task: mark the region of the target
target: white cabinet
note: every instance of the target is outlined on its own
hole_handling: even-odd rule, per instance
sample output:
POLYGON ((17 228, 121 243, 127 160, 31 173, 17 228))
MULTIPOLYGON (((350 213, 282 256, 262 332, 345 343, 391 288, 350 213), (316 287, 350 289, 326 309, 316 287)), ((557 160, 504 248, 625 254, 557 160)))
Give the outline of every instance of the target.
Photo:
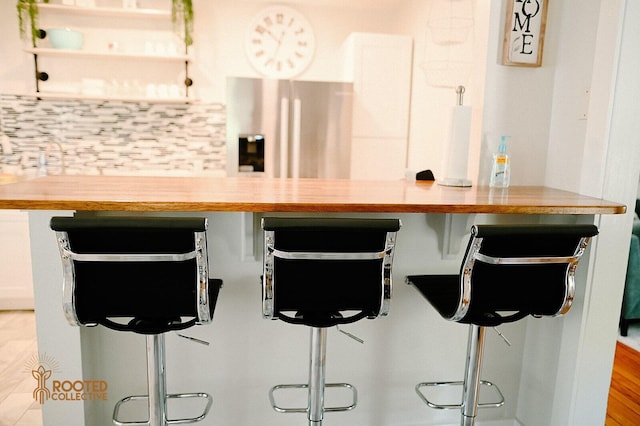
POLYGON ((189 100, 192 95, 189 67, 191 56, 187 46, 174 32, 170 10, 171 2, 167 0, 145 1, 152 8, 122 8, 122 2, 105 1, 95 2, 95 6, 79 6, 51 3, 39 3, 39 24, 43 38, 37 40, 37 47, 28 47, 24 50, 34 56, 36 68, 36 95, 40 98, 106 99, 169 102, 189 100), (79 31, 83 34, 84 43, 81 49, 75 50, 52 48, 47 31, 52 28, 68 28, 79 31))
POLYGON ((409 117, 412 65, 413 41, 411 36, 362 33, 352 33, 345 44, 345 78, 354 81, 354 98, 351 161, 351 179, 399 179, 404 177, 408 144, 409 117))
POLYGON ((0 309, 33 309, 34 305, 33 298, 33 282, 32 275, 29 230, 28 213, 14 210, 1 210, 0 216, 0 309))

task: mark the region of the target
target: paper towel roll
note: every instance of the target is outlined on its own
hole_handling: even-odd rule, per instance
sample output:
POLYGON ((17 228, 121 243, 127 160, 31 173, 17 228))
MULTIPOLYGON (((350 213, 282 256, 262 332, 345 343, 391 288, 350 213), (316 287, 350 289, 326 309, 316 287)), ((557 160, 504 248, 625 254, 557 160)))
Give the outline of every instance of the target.
POLYGON ((466 106, 459 105, 452 107, 449 137, 445 152, 445 156, 444 177, 443 184, 454 186, 469 186, 472 184, 467 179, 468 156, 471 125, 471 106, 466 106))

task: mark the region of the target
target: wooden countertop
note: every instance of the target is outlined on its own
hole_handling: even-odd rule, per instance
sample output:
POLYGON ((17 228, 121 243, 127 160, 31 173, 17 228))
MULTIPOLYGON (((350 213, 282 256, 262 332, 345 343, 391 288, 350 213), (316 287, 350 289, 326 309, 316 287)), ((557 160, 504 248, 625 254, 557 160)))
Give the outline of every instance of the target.
POLYGON ((430 182, 330 180, 312 179, 275 179, 242 177, 232 178, 176 177, 68 176, 49 176, 0 186, 0 209, 106 211, 225 211, 248 212, 357 212, 456 213, 563 214, 619 214, 627 211, 624 205, 578 194, 544 187, 513 187, 503 190, 486 187, 456 188, 440 186, 430 182))

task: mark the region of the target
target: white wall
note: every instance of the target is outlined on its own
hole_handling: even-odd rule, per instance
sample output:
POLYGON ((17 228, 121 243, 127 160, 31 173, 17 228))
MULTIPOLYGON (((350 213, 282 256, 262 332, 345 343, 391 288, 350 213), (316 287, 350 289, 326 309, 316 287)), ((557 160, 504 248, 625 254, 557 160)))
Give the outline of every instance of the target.
MULTIPOLYGON (((557 29, 553 37, 559 41, 553 44, 555 65, 553 73, 554 85, 550 112, 549 149, 546 160, 549 173, 546 182, 556 182, 554 186, 565 189, 578 190, 580 185, 587 126, 607 121, 607 114, 589 114, 589 96, 587 92, 592 90, 597 44, 597 36, 602 40, 606 35, 603 31, 608 31, 599 26, 600 8, 600 1, 582 2, 580 9, 568 3, 557 5, 557 29)), ((616 51, 610 44, 605 49, 599 49, 598 55, 616 51)), ((610 68, 613 64, 598 57, 599 64, 606 64, 610 68)), ((609 84, 607 80, 596 82, 605 86, 609 84)))

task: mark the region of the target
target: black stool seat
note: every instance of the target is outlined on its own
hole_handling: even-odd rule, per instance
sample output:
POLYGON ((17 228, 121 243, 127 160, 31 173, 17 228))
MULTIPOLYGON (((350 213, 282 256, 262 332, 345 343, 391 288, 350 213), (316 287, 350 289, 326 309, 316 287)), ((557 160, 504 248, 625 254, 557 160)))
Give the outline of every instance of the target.
POLYGON ((598 229, 592 225, 535 225, 526 226, 478 225, 473 226, 459 275, 422 275, 408 276, 406 282, 415 286, 444 319, 470 324, 464 382, 421 382, 416 387, 417 394, 431 407, 440 409, 459 408, 462 414, 461 425, 473 425, 478 407, 498 407, 504 404, 504 396, 493 383, 480 380, 485 327, 494 327, 504 323, 516 321, 530 315, 536 317, 563 315, 569 311, 575 295, 575 271, 591 237, 598 235, 598 229), (463 386, 463 402, 459 404, 434 404, 420 390, 425 387, 435 387, 457 385, 463 386), (497 402, 478 404, 479 388, 481 384, 495 388, 499 397, 497 402))

